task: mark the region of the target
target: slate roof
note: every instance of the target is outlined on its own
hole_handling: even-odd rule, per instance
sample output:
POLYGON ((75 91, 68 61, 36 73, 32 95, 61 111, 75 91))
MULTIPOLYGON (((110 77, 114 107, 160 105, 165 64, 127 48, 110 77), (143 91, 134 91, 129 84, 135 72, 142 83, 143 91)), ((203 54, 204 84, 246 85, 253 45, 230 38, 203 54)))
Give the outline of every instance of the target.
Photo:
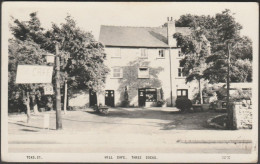
MULTIPOLYGON (((117 26, 112 26, 102 25, 100 29, 99 41, 103 43, 106 46, 133 47, 168 47, 167 40, 167 27, 139 27, 117 26)), ((183 34, 183 35, 187 35, 191 33, 191 30, 187 27, 176 27, 176 32, 179 32, 183 34)))

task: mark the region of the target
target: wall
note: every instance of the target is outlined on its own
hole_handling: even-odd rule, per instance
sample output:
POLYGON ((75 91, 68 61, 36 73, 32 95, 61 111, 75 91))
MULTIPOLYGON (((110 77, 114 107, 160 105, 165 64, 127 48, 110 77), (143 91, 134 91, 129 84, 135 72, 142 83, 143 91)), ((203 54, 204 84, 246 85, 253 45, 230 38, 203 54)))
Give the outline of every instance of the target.
POLYGON ((233 124, 236 130, 237 129, 251 129, 252 127, 252 109, 250 104, 239 102, 241 103, 236 103, 233 107, 233 124))
MULTIPOLYGON (((165 49, 165 58, 158 58, 160 49, 152 48, 146 49, 148 54, 148 58, 146 59, 140 58, 141 54, 141 48, 121 48, 121 58, 113 58, 112 54, 116 52, 116 48, 106 47, 105 51, 107 54, 107 58, 104 63, 110 68, 118 66, 123 68, 123 79, 116 79, 112 77, 111 73, 107 76, 105 88, 104 90, 115 90, 115 105, 120 106, 122 99, 122 97, 125 86, 127 86, 129 94, 130 105, 138 106, 138 88, 149 87, 160 88, 162 87, 164 92, 164 96, 167 101, 167 105, 169 106, 171 102, 170 99, 170 61, 169 54, 171 55, 172 75, 172 85, 173 103, 174 106, 175 102, 177 93, 177 89, 190 89, 189 85, 185 85, 185 78, 181 77, 182 78, 178 77, 178 72, 179 62, 182 58, 178 56, 179 48, 171 49, 169 52, 169 49, 165 49), (147 65, 150 69, 150 79, 138 79, 137 76, 138 67, 143 65, 147 65)), ((104 98, 102 98, 103 94, 99 95, 100 100, 104 105, 104 98)), ((189 97, 190 99, 193 92, 189 91, 189 97)))

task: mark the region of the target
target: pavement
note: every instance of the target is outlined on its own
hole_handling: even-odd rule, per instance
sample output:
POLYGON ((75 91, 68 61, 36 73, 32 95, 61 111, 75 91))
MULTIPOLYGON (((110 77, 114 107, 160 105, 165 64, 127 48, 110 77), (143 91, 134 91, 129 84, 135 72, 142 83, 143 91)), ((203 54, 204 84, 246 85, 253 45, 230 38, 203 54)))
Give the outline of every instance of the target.
POLYGON ((158 152, 163 153, 239 153, 244 154, 251 153, 252 147, 252 130, 238 130, 234 131, 213 129, 208 126, 206 120, 220 114, 212 111, 188 113, 179 113, 176 108, 115 108, 109 109, 109 115, 96 114, 92 109, 87 108, 81 111, 67 111, 67 113, 62 115, 62 120, 63 130, 56 130, 55 117, 55 111, 41 113, 38 115, 32 115, 31 123, 26 123, 26 114, 9 115, 8 122, 8 141, 9 145, 8 150, 13 153, 22 152, 39 152, 90 153, 104 153, 108 152, 115 153, 125 153, 129 152, 142 153, 154 153, 158 152), (44 114, 50 115, 50 126, 49 130, 43 128, 44 122, 44 114))

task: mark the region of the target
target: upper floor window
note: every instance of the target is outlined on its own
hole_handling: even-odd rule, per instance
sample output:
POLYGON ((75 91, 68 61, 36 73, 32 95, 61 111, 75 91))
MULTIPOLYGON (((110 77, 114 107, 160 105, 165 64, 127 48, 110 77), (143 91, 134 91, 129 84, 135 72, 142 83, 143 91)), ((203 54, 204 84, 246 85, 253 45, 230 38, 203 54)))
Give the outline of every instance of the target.
POLYGON ((142 48, 141 50, 141 54, 140 58, 148 58, 148 56, 147 49, 142 48))
POLYGON ((123 69, 120 67, 113 67, 112 70, 112 77, 115 78, 122 78, 123 76, 123 69))
POLYGON ((183 72, 183 68, 181 67, 179 68, 178 69, 178 77, 184 77, 183 72))
POLYGON ((159 50, 158 58, 165 58, 165 50, 159 50))
POLYGON ((112 58, 121 58, 121 49, 119 48, 115 48, 112 54, 111 55, 112 58))
POLYGON ((184 62, 179 61, 179 67, 184 67, 184 62))
POLYGON ((180 49, 178 52, 178 57, 183 57, 183 54, 180 49))
POLYGON ((138 70, 138 78, 149 78, 149 68, 145 67, 140 67, 138 70))

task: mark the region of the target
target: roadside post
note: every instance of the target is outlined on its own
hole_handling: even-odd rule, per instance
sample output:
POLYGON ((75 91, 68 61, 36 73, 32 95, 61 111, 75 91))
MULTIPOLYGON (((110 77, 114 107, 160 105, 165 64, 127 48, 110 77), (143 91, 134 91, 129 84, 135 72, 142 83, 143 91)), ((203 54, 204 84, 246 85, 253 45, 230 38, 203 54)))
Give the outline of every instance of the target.
POLYGON ((44 114, 44 120, 43 127, 44 129, 48 129, 49 130, 50 119, 50 115, 48 114, 44 114))

